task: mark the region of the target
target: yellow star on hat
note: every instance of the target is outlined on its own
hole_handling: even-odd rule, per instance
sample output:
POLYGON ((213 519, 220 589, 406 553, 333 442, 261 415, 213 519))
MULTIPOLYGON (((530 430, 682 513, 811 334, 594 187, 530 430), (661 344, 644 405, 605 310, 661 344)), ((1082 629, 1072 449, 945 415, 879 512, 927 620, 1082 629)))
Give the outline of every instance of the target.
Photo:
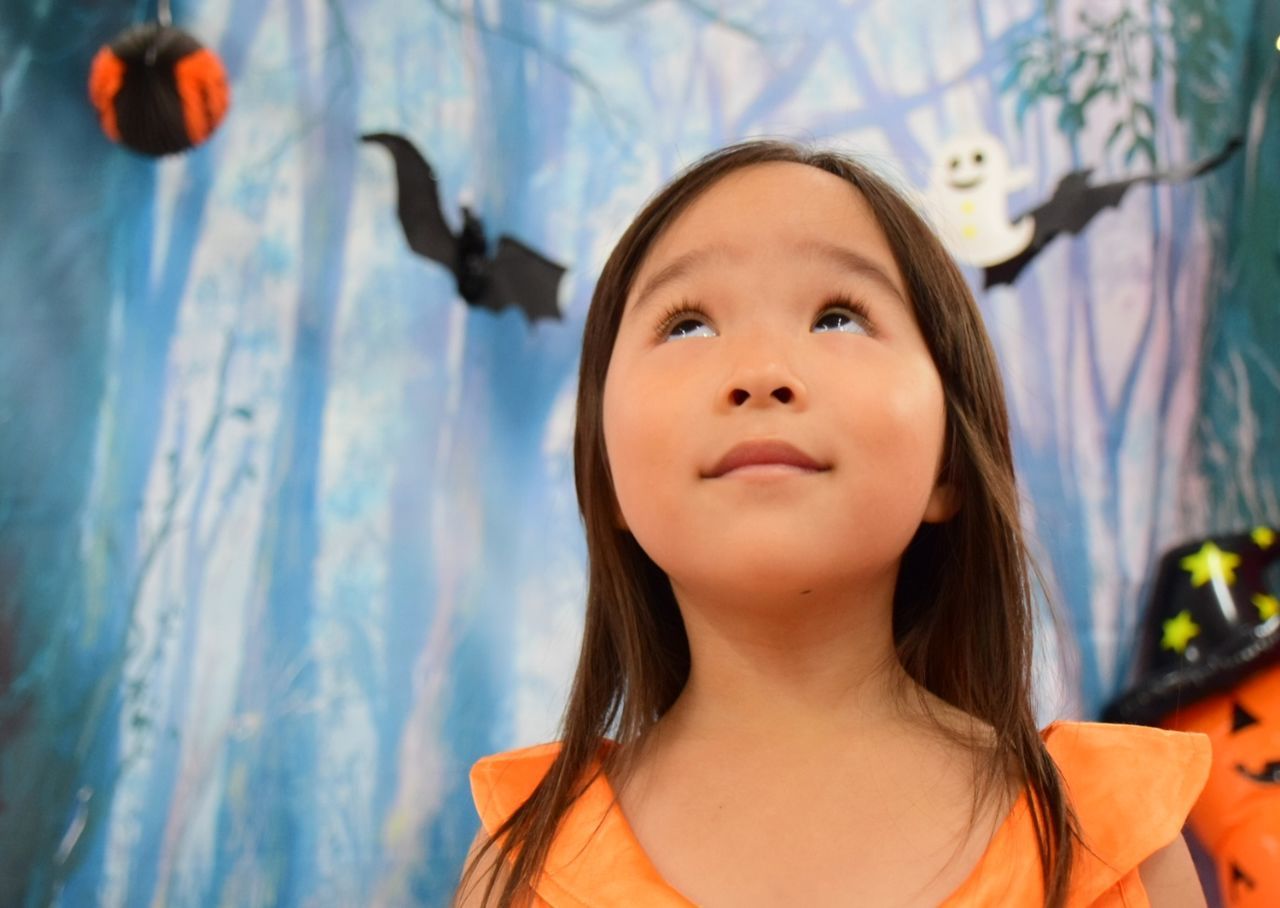
POLYGON ((1240 564, 1240 557, 1233 553, 1223 551, 1211 542, 1206 542, 1195 554, 1184 557, 1179 564, 1192 575, 1191 580, 1193 586, 1200 587, 1214 579, 1221 579, 1229 586, 1235 583, 1235 568, 1240 564))
POLYGON ((1200 628, 1192 619, 1189 611, 1183 610, 1174 618, 1163 622, 1163 636, 1161 644, 1162 649, 1174 650, 1179 653, 1185 652, 1190 641, 1200 633, 1200 628))
POLYGON ((1259 612, 1260 618, 1263 622, 1269 620, 1280 614, 1280 600, 1276 596, 1258 593, 1254 595, 1251 600, 1259 612))
POLYGON ((1264 550, 1270 547, 1273 543, 1275 539, 1275 533, 1270 527, 1260 526, 1251 531, 1251 536, 1256 545, 1264 550))

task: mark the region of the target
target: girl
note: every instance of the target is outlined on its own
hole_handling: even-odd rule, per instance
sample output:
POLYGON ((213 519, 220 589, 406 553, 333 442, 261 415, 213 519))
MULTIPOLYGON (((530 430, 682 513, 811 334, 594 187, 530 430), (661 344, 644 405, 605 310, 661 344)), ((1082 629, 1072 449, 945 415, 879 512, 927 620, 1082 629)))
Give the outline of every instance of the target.
POLYGON ((645 906, 1204 905, 1179 829, 1206 776, 1210 754, 1204 737, 1128 726, 1058 723, 1039 733, 1031 705, 1032 604, 1002 388, 993 352, 964 278, 921 218, 881 179, 846 157, 767 140, 727 147, 694 164, 653 199, 624 234, 603 269, 585 325, 575 440, 575 479, 588 542, 589 586, 582 651, 558 742, 482 758, 471 772, 481 824, 458 890, 458 905, 645 906))

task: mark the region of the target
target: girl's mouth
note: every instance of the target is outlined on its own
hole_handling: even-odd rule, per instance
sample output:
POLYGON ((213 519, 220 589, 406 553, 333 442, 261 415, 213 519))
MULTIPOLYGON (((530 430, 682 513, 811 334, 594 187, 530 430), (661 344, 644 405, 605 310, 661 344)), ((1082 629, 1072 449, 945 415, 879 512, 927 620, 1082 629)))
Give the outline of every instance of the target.
POLYGON ((717 478, 734 471, 767 467, 788 467, 789 471, 818 472, 830 469, 829 465, 821 463, 803 451, 787 442, 777 439, 757 439, 740 443, 729 450, 704 477, 717 478))

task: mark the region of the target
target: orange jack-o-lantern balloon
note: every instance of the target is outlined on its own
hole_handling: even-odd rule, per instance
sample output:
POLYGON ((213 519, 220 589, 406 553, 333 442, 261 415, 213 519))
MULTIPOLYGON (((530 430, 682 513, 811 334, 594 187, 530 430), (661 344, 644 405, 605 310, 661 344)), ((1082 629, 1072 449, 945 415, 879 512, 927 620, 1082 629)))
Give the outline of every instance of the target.
POLYGON ((1205 698, 1168 716, 1163 724, 1170 729, 1207 733, 1212 741, 1213 761, 1208 783, 1190 815, 1192 830, 1216 860, 1222 897, 1234 908, 1273 908, 1280 905, 1280 665, 1274 665, 1252 675, 1229 692, 1205 698))

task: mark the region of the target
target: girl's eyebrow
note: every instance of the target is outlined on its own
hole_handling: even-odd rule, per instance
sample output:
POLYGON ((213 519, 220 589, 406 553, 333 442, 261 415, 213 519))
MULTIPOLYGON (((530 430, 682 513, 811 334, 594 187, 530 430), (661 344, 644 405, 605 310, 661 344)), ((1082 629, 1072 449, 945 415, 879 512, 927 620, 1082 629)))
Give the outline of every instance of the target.
POLYGON ((821 240, 807 240, 797 244, 798 251, 807 256, 827 259, 846 271, 866 277, 879 284, 910 311, 905 292, 891 276, 889 272, 872 258, 851 249, 821 240))
POLYGON ((637 310, 661 287, 686 277, 711 260, 734 257, 735 253, 729 247, 722 245, 712 245, 691 250, 678 256, 650 277, 637 295, 632 310, 637 310))
MULTIPOLYGON (((906 295, 885 269, 872 259, 854 250, 825 241, 809 239, 796 243, 793 248, 803 257, 824 259, 846 271, 871 279, 907 306, 906 295)), ((649 278, 638 293, 632 311, 637 310, 660 288, 688 276, 713 260, 747 258, 749 254, 729 246, 718 244, 690 250, 678 256, 649 278)))

